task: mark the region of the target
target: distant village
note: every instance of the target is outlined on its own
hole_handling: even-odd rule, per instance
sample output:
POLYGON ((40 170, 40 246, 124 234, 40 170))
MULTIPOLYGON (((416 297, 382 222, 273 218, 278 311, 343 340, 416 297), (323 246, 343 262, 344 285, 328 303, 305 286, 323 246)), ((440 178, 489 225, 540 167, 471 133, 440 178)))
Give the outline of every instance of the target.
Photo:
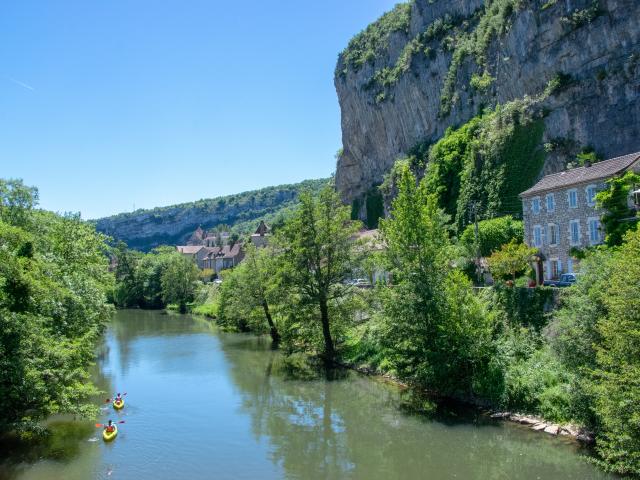
MULTIPOLYGON (((188 240, 187 245, 177 246, 176 250, 186 256, 193 258, 199 268, 203 270, 211 270, 213 274, 218 275, 223 270, 233 268, 243 260, 245 254, 245 250, 243 242, 238 235, 225 231, 205 231, 199 226, 188 240)), ((270 228, 262 220, 254 233, 250 237, 250 242, 257 248, 262 248, 268 245, 271 234, 270 228)))

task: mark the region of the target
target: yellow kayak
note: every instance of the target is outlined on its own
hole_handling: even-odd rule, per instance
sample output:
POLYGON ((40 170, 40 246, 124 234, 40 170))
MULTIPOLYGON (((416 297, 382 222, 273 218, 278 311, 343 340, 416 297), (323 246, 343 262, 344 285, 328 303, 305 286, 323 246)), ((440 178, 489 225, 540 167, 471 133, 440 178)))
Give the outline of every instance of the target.
POLYGON ((118 432, 117 427, 114 423, 114 429, 112 432, 108 432, 105 430, 107 429, 103 430, 103 438, 105 442, 112 441, 116 437, 118 432))
POLYGON ((120 400, 122 401, 118 401, 114 400, 112 404, 113 404, 114 409, 118 410, 123 408, 124 406, 124 399, 120 400))

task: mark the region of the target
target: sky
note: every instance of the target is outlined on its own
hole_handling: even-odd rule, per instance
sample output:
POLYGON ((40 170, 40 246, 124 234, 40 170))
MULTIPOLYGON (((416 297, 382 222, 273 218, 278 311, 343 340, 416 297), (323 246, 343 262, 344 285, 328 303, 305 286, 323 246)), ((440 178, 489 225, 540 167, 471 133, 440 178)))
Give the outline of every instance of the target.
POLYGON ((20 178, 39 189, 41 207, 58 212, 81 212, 83 218, 91 219, 139 208, 150 208, 331 175, 335 168, 335 152, 341 147, 340 110, 332 79, 337 57, 351 37, 392 7, 399 0, 270 0, 220 1, 216 0, 3 0, 0 4, 0 178, 20 178))

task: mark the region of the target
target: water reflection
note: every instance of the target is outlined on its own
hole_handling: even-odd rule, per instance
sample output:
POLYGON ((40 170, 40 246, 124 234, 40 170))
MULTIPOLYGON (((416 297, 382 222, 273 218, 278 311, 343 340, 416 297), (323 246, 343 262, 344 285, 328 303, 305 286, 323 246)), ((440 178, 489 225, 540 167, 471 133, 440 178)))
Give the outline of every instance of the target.
POLYGON ((280 356, 268 350, 268 346, 253 339, 222 334, 221 347, 230 366, 229 374, 242 395, 242 412, 250 415, 253 434, 258 438, 266 437, 271 445, 270 455, 273 462, 283 466, 289 478, 335 478, 371 479, 376 478, 462 478, 466 479, 609 478, 575 455, 578 447, 571 441, 534 434, 522 428, 491 421, 471 411, 442 408, 435 411, 433 418, 400 413, 401 394, 397 388, 356 375, 337 381, 289 381, 283 373, 280 356))

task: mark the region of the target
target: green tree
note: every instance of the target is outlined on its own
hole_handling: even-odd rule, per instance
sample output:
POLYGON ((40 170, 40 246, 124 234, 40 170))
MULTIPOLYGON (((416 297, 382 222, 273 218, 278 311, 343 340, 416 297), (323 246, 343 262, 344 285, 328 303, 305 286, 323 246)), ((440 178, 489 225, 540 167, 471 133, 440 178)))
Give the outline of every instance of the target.
POLYGON ((518 273, 524 272, 529 266, 537 250, 517 241, 513 240, 504 246, 499 250, 494 252, 488 259, 489 268, 492 274, 495 278, 515 280, 518 273))
POLYGON ((385 325, 381 337, 393 369, 405 380, 447 395, 479 395, 494 397, 500 389, 500 371, 490 363, 494 348, 491 337, 494 318, 483 299, 473 293, 469 280, 460 272, 453 268, 449 256, 450 247, 446 215, 438 208, 436 196, 429 193, 426 180, 418 183, 406 165, 399 174, 397 198, 393 201, 390 218, 381 222, 381 230, 387 246, 386 253, 393 272, 394 288, 382 290, 385 325))
POLYGON ((187 303, 193 301, 199 276, 199 271, 193 260, 179 253, 176 252, 169 257, 166 267, 161 276, 162 293, 162 297, 165 303, 169 304, 173 303, 178 304, 180 313, 185 313, 187 309, 187 303))
POLYGON ((300 195, 300 206, 293 216, 279 232, 279 246, 282 250, 283 260, 283 279, 292 294, 299 297, 303 307, 300 311, 308 312, 311 316, 303 321, 320 323, 324 345, 322 354, 327 364, 333 363, 336 354, 332 330, 331 308, 333 303, 339 303, 346 291, 342 282, 349 277, 354 268, 355 254, 353 237, 360 226, 358 222, 351 221, 349 208, 344 206, 331 186, 326 186, 316 198, 309 191, 300 195))
POLYGON ((221 292, 221 306, 219 313, 221 321, 226 325, 242 323, 247 329, 252 329, 251 320, 257 318, 257 324, 253 329, 259 331, 263 330, 262 326, 266 323, 274 345, 278 345, 281 337, 274 319, 274 304, 278 303, 280 295, 278 281, 278 260, 276 251, 270 247, 258 249, 250 243, 246 248, 246 254, 242 263, 225 276, 221 292))
POLYGON ((606 231, 605 241, 608 246, 616 246, 621 244, 627 231, 637 228, 638 219, 635 210, 629 208, 628 202, 630 192, 634 186, 640 185, 640 175, 628 171, 623 177, 615 177, 607 181, 608 189, 600 192, 596 195, 596 200, 599 207, 604 209, 606 212, 602 217, 602 223, 606 231))
POLYGON ((640 231, 632 231, 625 236, 625 242, 615 256, 612 264, 604 299, 607 314, 600 319, 597 325, 597 331, 601 340, 596 345, 596 367, 593 372, 592 385, 595 397, 594 409, 598 420, 599 429, 596 449, 610 469, 618 473, 640 475, 640 296, 638 288, 640 284, 640 231))
POLYGON ((106 300, 106 292, 112 289, 113 277, 108 270, 106 237, 96 233, 94 227, 80 220, 79 215, 59 216, 48 212, 35 210, 37 195, 36 190, 25 186, 19 181, 0 181, 0 341, 0 430, 30 427, 47 414, 58 413, 90 414, 95 410, 85 400, 97 390, 89 381, 88 368, 94 358, 95 343, 112 311, 106 300))
MULTIPOLYGON (((522 221, 514 220, 511 215, 485 220, 478 222, 478 238, 480 255, 484 257, 490 256, 494 252, 504 245, 514 240, 522 240, 524 233, 522 221)), ((460 243, 471 253, 475 255, 476 244, 475 225, 469 224, 465 229, 460 237, 460 243)))

